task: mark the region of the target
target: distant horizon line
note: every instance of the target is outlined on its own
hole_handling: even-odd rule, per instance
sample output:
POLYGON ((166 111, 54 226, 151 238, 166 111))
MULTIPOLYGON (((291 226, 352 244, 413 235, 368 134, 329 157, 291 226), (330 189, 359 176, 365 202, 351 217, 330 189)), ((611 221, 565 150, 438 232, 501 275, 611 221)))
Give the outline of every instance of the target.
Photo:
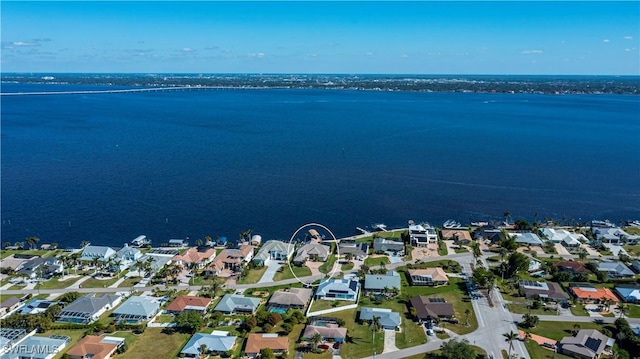
POLYGON ((564 77, 640 77, 640 74, 625 74, 621 75, 609 74, 519 74, 479 73, 448 73, 444 74, 432 73, 342 73, 304 72, 60 72, 22 71, 9 71, 3 72, 1 76, 10 74, 33 75, 45 75, 49 74, 70 75, 80 75, 84 74, 101 75, 115 74, 128 75, 259 75, 274 76, 295 75, 356 76, 506 76, 520 77, 525 76, 547 77, 551 76, 564 77))

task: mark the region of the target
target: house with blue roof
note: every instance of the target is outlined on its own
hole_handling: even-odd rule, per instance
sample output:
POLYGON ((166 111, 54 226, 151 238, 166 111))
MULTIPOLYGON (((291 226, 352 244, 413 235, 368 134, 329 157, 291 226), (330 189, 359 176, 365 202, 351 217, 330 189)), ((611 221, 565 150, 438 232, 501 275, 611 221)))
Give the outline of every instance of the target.
POLYGON ((359 318, 362 321, 368 321, 373 320, 373 317, 378 317, 380 325, 384 329, 393 330, 397 330, 400 326, 401 322, 401 318, 398 312, 394 312, 390 309, 384 308, 380 308, 362 307, 359 318))
POLYGON ((245 297, 242 295, 230 294, 226 294, 220 301, 213 310, 228 314, 235 313, 246 313, 251 314, 255 313, 260 305, 261 301, 259 298, 255 298, 245 297))
POLYGON ((314 299, 318 300, 322 299, 327 300, 338 300, 357 301, 360 290, 360 284, 357 280, 353 279, 341 278, 343 279, 331 279, 321 283, 317 288, 314 299))
POLYGON ((640 304, 640 285, 618 285, 614 287, 614 292, 622 301, 629 303, 633 303, 640 304))
POLYGON ((132 324, 138 324, 144 321, 149 321, 158 312, 160 305, 159 301, 156 298, 144 296, 131 296, 121 305, 112 312, 111 316, 115 317, 115 321, 119 323, 132 324))
POLYGON ((201 354, 201 347, 204 345, 206 349, 206 354, 219 355, 224 355, 228 352, 235 349, 237 336, 228 336, 200 333, 195 333, 183 348, 180 353, 185 357, 190 358, 199 358, 201 354))
POLYGON ((398 272, 393 271, 389 271, 385 274, 369 274, 365 276, 364 287, 364 291, 368 293, 382 293, 397 290, 397 293, 400 293, 401 285, 401 278, 398 272))
POLYGON ((601 262, 598 266, 597 271, 601 272, 605 272, 609 278, 625 278, 634 277, 635 273, 628 268, 627 266, 620 262, 601 262))

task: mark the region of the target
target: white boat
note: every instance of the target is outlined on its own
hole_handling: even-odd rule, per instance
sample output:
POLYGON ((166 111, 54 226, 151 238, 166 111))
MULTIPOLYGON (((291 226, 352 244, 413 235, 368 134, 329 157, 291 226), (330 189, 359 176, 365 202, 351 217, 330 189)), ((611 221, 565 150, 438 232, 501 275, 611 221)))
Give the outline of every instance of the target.
POLYGON ((145 246, 151 244, 151 240, 149 239, 144 235, 140 235, 131 241, 131 245, 136 247, 140 247, 145 246))
POLYGON ((443 227, 448 229, 455 228, 460 228, 461 226, 461 224, 451 219, 444 222, 443 227))

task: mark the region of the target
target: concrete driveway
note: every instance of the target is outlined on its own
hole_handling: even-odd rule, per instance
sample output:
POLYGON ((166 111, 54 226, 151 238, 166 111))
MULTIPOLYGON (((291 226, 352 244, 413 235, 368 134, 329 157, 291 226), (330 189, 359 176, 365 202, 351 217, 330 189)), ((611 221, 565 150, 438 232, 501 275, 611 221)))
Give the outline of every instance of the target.
POLYGON ((258 283, 268 283, 273 282, 273 279, 278 269, 282 266, 281 261, 272 260, 268 260, 266 264, 267 268, 267 269, 260 280, 259 279, 258 283))
POLYGON ((398 349, 395 344, 396 336, 396 331, 394 330, 389 330, 385 329, 384 332, 384 346, 383 353, 394 352, 392 351, 397 351, 398 349))
POLYGON ((567 250, 568 249, 559 243, 557 243, 553 245, 558 255, 563 256, 567 256, 572 254, 567 250))

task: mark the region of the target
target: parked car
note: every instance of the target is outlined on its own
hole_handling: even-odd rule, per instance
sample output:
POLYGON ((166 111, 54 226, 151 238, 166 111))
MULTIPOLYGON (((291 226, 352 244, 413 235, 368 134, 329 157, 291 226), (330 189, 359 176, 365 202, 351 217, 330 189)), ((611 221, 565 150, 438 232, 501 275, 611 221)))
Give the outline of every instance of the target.
POLYGON ((433 329, 427 329, 427 334, 430 336, 436 335, 435 334, 434 332, 433 329))

